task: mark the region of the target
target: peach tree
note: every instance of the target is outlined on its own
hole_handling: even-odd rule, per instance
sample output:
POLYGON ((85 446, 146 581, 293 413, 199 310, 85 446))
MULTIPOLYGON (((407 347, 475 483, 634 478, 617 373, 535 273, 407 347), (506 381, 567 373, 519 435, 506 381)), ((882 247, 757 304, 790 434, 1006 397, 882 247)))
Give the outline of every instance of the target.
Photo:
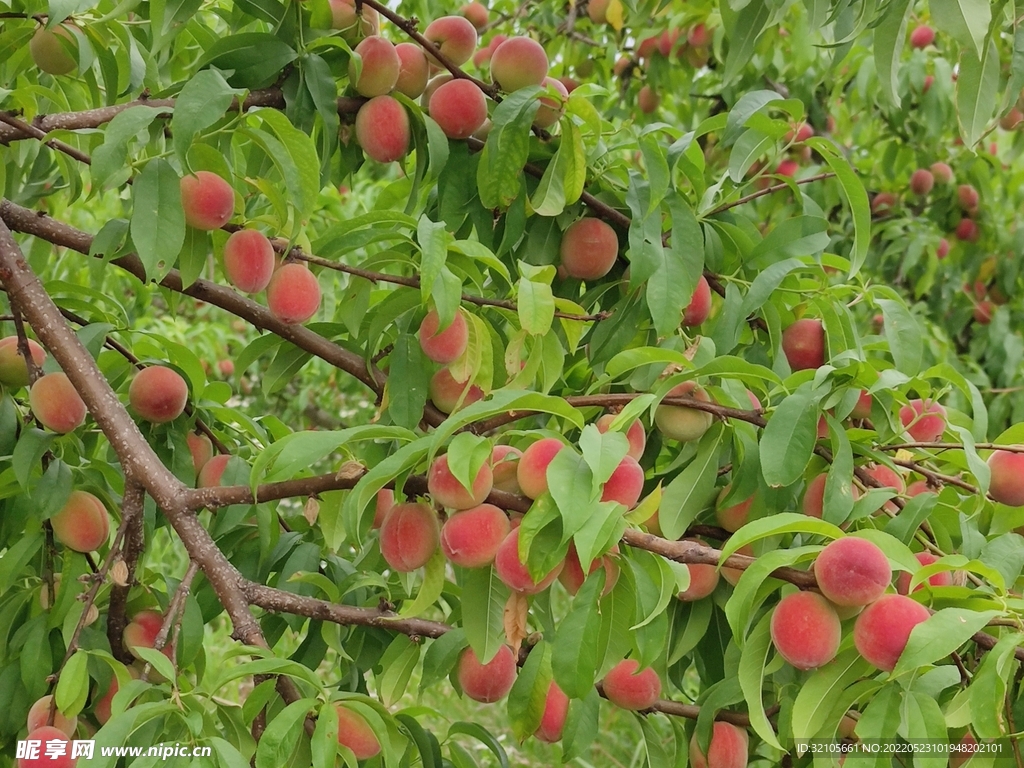
POLYGON ((611 711, 633 766, 1021 765, 1024 537, 1024 359, 1022 273, 1024 6, 1005 0, 808 0, 477 2, 446 8, 417 0, 10 1, 0 8, 0 323, 0 747, 5 763, 30 766, 455 766, 608 762, 601 734, 611 711), (185 745, 171 759, 118 758, 103 747, 185 745), (91 758, 71 754, 80 740, 95 742, 91 758))

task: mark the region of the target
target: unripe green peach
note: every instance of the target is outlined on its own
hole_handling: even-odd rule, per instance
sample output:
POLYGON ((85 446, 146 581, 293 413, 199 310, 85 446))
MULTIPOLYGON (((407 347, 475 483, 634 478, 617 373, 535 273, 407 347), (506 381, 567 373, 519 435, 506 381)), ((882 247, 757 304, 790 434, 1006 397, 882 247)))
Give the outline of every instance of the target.
POLYGON ((361 71, 356 75, 355 58, 349 62, 349 77, 354 89, 362 96, 373 97, 387 94, 396 86, 402 64, 395 47, 389 40, 376 35, 365 38, 356 46, 355 51, 362 60, 361 71))
POLYGON ((172 369, 162 366, 154 365, 143 369, 136 374, 129 387, 129 405, 143 419, 156 424, 172 421, 183 413, 188 398, 188 387, 184 379, 172 369))
MULTIPOLYGON (((655 412, 655 424, 665 437, 682 442, 699 440, 710 427, 712 423, 712 414, 684 406, 659 405, 655 412)), ((710 403, 711 399, 709 394, 693 380, 684 382, 670 390, 665 397, 687 396, 702 402, 710 403)))
POLYGON ((548 73, 548 57, 542 45, 531 38, 521 36, 509 38, 494 49, 490 64, 492 78, 504 91, 510 92, 534 85, 541 85, 548 73))
POLYGON ((46 427, 61 434, 72 432, 84 422, 87 412, 85 404, 66 375, 60 372, 43 375, 32 386, 29 399, 32 412, 36 419, 46 427))
POLYGON ((267 288, 275 267, 275 253, 271 242, 262 232, 252 229, 242 229, 231 234, 225 244, 223 255, 225 274, 233 286, 244 293, 258 293, 267 288))
POLYGON ((267 288, 267 304, 272 314, 283 322, 291 324, 304 323, 315 315, 320 307, 321 293, 317 277, 302 263, 286 263, 276 270, 267 288))
POLYGON ((206 231, 218 229, 228 223, 234 212, 234 192, 229 183, 216 174, 208 171, 199 171, 192 175, 183 176, 180 181, 181 201, 186 223, 193 228, 206 231))
MULTIPOLYGON (((18 336, 10 336, 0 340, 0 383, 13 388, 23 387, 29 385, 29 375, 27 363, 18 350, 18 336)), ((46 354, 43 348, 35 341, 28 339, 28 343, 30 354, 38 369, 45 362, 46 354)))
POLYGON ((342 37, 350 43, 361 36, 369 36, 379 34, 379 16, 376 10, 361 3, 358 18, 356 11, 355 0, 328 0, 332 13, 332 29, 343 30, 342 37))
POLYGON ((32 60, 41 71, 56 76, 68 74, 77 68, 77 41, 73 33, 62 25, 58 25, 52 30, 48 30, 42 27, 38 28, 29 43, 29 50, 32 60))

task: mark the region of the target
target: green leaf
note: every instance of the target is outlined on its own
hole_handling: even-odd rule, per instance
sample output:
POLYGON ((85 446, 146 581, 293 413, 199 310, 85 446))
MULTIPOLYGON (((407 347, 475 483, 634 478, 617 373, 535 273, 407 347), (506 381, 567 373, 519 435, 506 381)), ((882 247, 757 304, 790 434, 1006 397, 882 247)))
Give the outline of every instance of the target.
POLYGON ((243 32, 219 38, 204 54, 196 66, 200 68, 212 63, 223 71, 233 71, 228 81, 237 87, 258 88, 267 86, 276 78, 284 67, 299 56, 288 44, 273 34, 260 32, 243 32))
POLYGON ((375 678, 378 694, 385 707, 392 707, 404 694, 412 674, 419 662, 421 645, 405 635, 397 633, 380 660, 382 673, 375 678))
POLYGON ((793 484, 800 478, 812 455, 816 441, 817 422, 819 417, 818 406, 821 397, 809 382, 784 399, 768 420, 759 444, 763 477, 769 486, 777 488, 793 484))
POLYGON ((315 699, 301 699, 288 705, 275 716, 268 724, 260 739, 255 756, 255 768, 278 768, 288 764, 302 736, 305 718, 315 705, 315 699))
POLYGON ((915 376, 920 370, 923 359, 924 343, 919 325, 901 300, 879 299, 875 301, 883 311, 884 329, 893 357, 896 369, 908 376, 915 376))
POLYGON ((897 87, 900 59, 906 34, 907 17, 911 5, 910 0, 891 0, 875 28, 874 41, 874 56, 879 82, 884 99, 896 107, 900 107, 901 102, 897 87))
POLYGON ((981 139, 993 117, 996 107, 1000 75, 1000 61, 998 51, 994 42, 990 41, 980 58, 973 50, 965 49, 962 54, 956 87, 958 119, 962 136, 967 147, 972 147, 981 139))
POLYGON ((803 533, 836 539, 845 535, 842 529, 830 523, 798 513, 782 512, 749 522, 732 535, 722 547, 723 558, 733 554, 746 545, 764 538, 793 533, 803 533))
POLYGON ((604 568, 599 568, 588 577, 573 600, 571 608, 559 625, 554 639, 552 655, 552 668, 556 682, 570 698, 584 698, 593 687, 601 660, 598 656, 598 640, 601 624, 601 617, 598 607, 598 601, 605 582, 604 568))
POLYGON ((1001 611, 976 612, 965 608, 944 608, 931 616, 924 622, 915 626, 892 674, 897 676, 934 662, 949 655, 970 639, 972 635, 979 631, 993 618, 1002 615, 1001 611))
POLYGON ((812 738, 824 725, 836 698, 844 689, 869 672, 870 666, 860 655, 856 649, 850 649, 841 653, 832 661, 812 673, 802 684, 793 705, 792 716, 792 728, 793 738, 798 742, 812 738))
POLYGON ((293 126, 282 113, 272 109, 266 109, 256 113, 278 138, 291 161, 296 173, 296 177, 286 176, 290 202, 294 205, 300 217, 305 218, 311 214, 317 201, 320 189, 320 166, 318 154, 310 136, 293 126))
POLYGON ((443 591, 445 583, 445 569, 446 561, 441 550, 437 549, 425 565, 424 578, 415 600, 404 603, 399 612, 400 617, 413 617, 420 616, 430 608, 440 596, 443 591))
POLYGON ((430 643, 424 655, 421 679, 419 688, 420 692, 445 679, 453 668, 462 652, 468 644, 465 632, 462 628, 455 628, 430 643))
POLYGON ((554 320, 555 304, 551 285, 522 278, 519 280, 517 309, 521 327, 528 333, 535 335, 543 335, 549 331, 554 320))
POLYGON ((938 29, 953 37, 965 48, 972 48, 976 58, 981 59, 985 40, 991 20, 991 7, 987 0, 930 0, 929 6, 932 20, 938 29))
MULTIPOLYGON (((763 2, 751 2, 735 16, 735 23, 726 25, 729 38, 729 49, 726 59, 726 65, 724 79, 728 82, 736 78, 752 56, 757 41, 763 32, 771 14, 771 4, 763 2)), ((723 19, 728 18, 723 12, 723 19)))
POLYGON ((745 643, 741 654, 737 676, 747 704, 751 727, 767 743, 779 750, 783 749, 764 711, 762 693, 765 663, 771 646, 771 638, 769 628, 772 613, 765 613, 745 643))
POLYGON ((509 594, 509 590, 498 577, 492 565, 485 568, 464 570, 462 599, 463 627, 467 641, 482 664, 489 663, 505 641, 503 620, 504 610, 509 594))
POLYGON ((102 187, 118 172, 126 169, 128 143, 151 124, 160 114, 164 114, 169 110, 143 106, 134 106, 117 114, 106 126, 104 132, 104 141, 92 154, 91 172, 94 186, 102 187))
POLYGON ((57 707, 61 713, 68 717, 74 718, 81 712, 88 698, 89 691, 88 656, 87 652, 80 650, 76 650, 61 671, 55 694, 57 707))
POLYGON ((863 183, 857 176, 848 159, 833 142, 820 138, 812 138, 806 143, 820 153, 836 176, 842 194, 851 211, 854 227, 853 251, 850 255, 850 277, 856 275, 866 260, 871 238, 871 216, 869 199, 863 183))
POLYGON ((539 727, 544 713, 547 694, 552 681, 549 654, 549 645, 541 641, 531 650, 508 695, 507 705, 509 721, 514 734, 521 741, 532 735, 539 727))
POLYGON ((133 188, 133 204, 130 226, 132 240, 149 279, 158 280, 171 269, 183 244, 185 235, 185 220, 181 204, 180 179, 168 162, 160 158, 154 158, 148 162, 136 179, 133 188))
POLYGON ((194 136, 223 118, 234 97, 242 92, 230 87, 218 70, 209 69, 198 72, 182 88, 175 100, 174 113, 171 120, 171 129, 175 151, 179 160, 184 164, 186 159, 186 154, 193 140, 194 136))
POLYGON ((993 649, 984 655, 967 692, 969 699, 972 727, 979 738, 998 738, 1005 734, 1006 725, 1004 719, 1007 684, 1011 677, 1015 664, 1014 651, 1024 640, 1024 634, 1012 633, 1001 638, 993 649))
POLYGON ((681 537, 699 512, 707 506, 715 494, 715 482, 717 475, 719 455, 724 439, 724 431, 720 425, 715 425, 702 437, 696 458, 665 488, 659 510, 659 524, 666 538, 673 540, 681 537))
POLYGON ((464 734, 476 739, 486 746, 497 758, 501 768, 508 768, 509 764, 507 755, 499 740, 479 724, 462 721, 453 724, 448 731, 448 737, 458 734, 464 734))
POLYGON ((759 90, 745 93, 738 99, 728 113, 727 125, 723 138, 723 143, 727 145, 734 142, 738 139, 751 116, 760 111, 767 105, 776 101, 780 101, 784 98, 774 90, 759 90))

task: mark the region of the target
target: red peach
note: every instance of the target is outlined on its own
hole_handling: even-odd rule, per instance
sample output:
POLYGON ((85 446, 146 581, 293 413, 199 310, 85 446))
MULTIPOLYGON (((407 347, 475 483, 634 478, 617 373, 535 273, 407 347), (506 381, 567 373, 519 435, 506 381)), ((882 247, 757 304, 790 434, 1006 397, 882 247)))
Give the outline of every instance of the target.
POLYGON ((380 546, 382 555, 390 567, 399 572, 411 572, 426 564, 438 547, 439 537, 437 516, 428 504, 422 503, 395 504, 385 516, 380 529, 380 546))
POLYGON ((714 565, 704 564, 687 564, 690 580, 688 588, 677 595, 678 599, 685 602, 689 602, 702 599, 713 593, 719 581, 719 571, 714 565))
POLYGON ((110 521, 108 512, 100 500, 92 494, 81 490, 74 490, 61 510, 49 519, 56 540, 65 546, 77 552, 87 553, 99 549, 109 538, 110 521))
POLYGON ((472 23, 475 28, 479 30, 487 26, 489 16, 488 9, 481 3, 475 0, 460 7, 459 14, 463 16, 472 23))
POLYGON ((520 36, 507 39, 495 48, 490 63, 492 78, 504 91, 510 92, 534 85, 541 85, 548 73, 548 57, 542 45, 531 38, 520 36))
POLYGON ((700 750, 695 732, 691 739, 689 753, 691 768, 746 768, 748 761, 748 735, 744 729, 726 722, 716 721, 713 725, 712 736, 706 757, 700 750))
POLYGON ((689 303, 683 313, 683 325, 690 327, 701 325, 710 316, 712 298, 710 287, 703 274, 699 279, 697 285, 689 303))
POLYGON ((991 471, 991 477, 989 493, 992 498, 999 503, 1017 507, 1024 506, 1024 453, 1019 453, 1003 450, 996 450, 989 456, 987 463, 991 471))
POLYGON ((71 743, 67 735, 56 727, 50 726, 44 726, 28 733, 25 740, 36 747, 35 757, 26 756, 18 758, 18 768, 74 768, 79 760, 71 757, 71 743), (48 749, 52 750, 53 756, 47 754, 48 749), (58 742, 64 746, 57 746, 58 742))
POLYGON ((944 432, 946 424, 946 412, 944 407, 938 403, 915 399, 900 408, 899 414, 900 420, 912 440, 916 442, 930 442, 939 440, 944 432))
POLYGON ((639 669, 639 662, 635 659, 626 659, 620 662, 607 673, 602 682, 605 696, 614 704, 624 709, 633 710, 642 710, 649 709, 660 698, 661 682, 653 668, 639 669))
POLYGON ((218 229, 229 221, 234 211, 234 192, 230 184, 218 175, 208 171, 199 171, 192 175, 187 175, 181 178, 180 183, 181 202, 187 224, 196 229, 207 231, 218 229))
POLYGON ((136 374, 129 387, 128 396, 130 406, 141 418, 152 423, 159 424, 171 422, 184 412, 188 396, 188 387, 184 379, 175 371, 165 366, 153 365, 143 369, 136 374))
POLYGON ((819 588, 824 596, 838 606, 854 606, 867 605, 880 597, 892 581, 892 569, 886 556, 878 546, 865 539, 848 536, 833 541, 824 548, 815 560, 813 569, 819 588))
POLYGON ((465 382, 456 382, 449 369, 445 368, 437 372, 430 380, 428 389, 431 400, 437 409, 443 413, 449 414, 453 412, 459 407, 465 407, 482 399, 485 395, 484 391, 470 379, 465 382))
POLYGON ((455 513, 447 519, 441 531, 440 544, 445 557, 451 562, 464 568, 479 568, 489 565, 493 561, 499 547, 510 532, 510 526, 506 514, 496 506, 484 503, 476 507, 455 513))
POLYGON ((473 481, 471 488, 466 488, 452 473, 449 467, 447 454, 435 458, 430 467, 427 481, 429 493, 434 501, 444 507, 459 510, 469 509, 480 505, 491 492, 493 485, 492 469, 488 463, 483 464, 473 481))
POLYGON ((394 46, 400 62, 400 71, 395 85, 395 89, 412 99, 420 97, 425 90, 429 75, 429 66, 425 55, 419 45, 406 42, 394 46))
POLYGON ((186 436, 186 440, 193 462, 194 469, 197 476, 203 467, 213 456, 213 448, 212 443, 209 437, 192 432, 186 436))
MULTIPOLYGON (((700 439, 712 424, 712 414, 685 406, 659 405, 655 412, 655 424, 665 437, 681 442, 687 442, 700 439)), ((667 393, 666 397, 688 396, 700 402, 711 403, 711 396, 692 379, 674 387, 667 393)))
MULTIPOLYGON (((626 431, 626 435, 629 445, 627 455, 639 461, 643 454, 646 446, 646 433, 642 423, 639 419, 632 422, 626 431)), ((607 432, 616 417, 616 414, 604 414, 596 422, 597 429, 602 433, 607 432)))
POLYGON ((553 743, 561 739, 568 712, 569 698, 556 683, 552 681, 549 686, 545 701, 544 708, 540 724, 534 734, 541 741, 553 743))
POLYGON ((468 344, 468 324, 461 310, 457 310, 453 321, 444 329, 439 331, 440 320, 436 309, 431 309, 421 323, 418 334, 420 345, 425 355, 434 362, 448 364, 458 359, 464 352, 468 344))
MULTIPOLYGON (((437 46, 443 56, 456 66, 460 66, 470 60, 478 42, 477 29, 471 22, 462 16, 443 16, 432 21, 423 32, 423 36, 437 46)), ((441 67, 440 62, 428 52, 427 56, 431 63, 441 67)))
POLYGON ((487 664, 482 664, 472 648, 466 648, 459 657, 457 669, 457 677, 464 694, 473 700, 483 703, 493 703, 505 697, 511 689, 516 679, 517 669, 514 655, 508 646, 502 645, 496 655, 487 664))
POLYGON ((754 499, 753 495, 743 500, 734 503, 727 507, 721 505, 733 486, 729 483, 719 492, 716 504, 716 517, 719 525, 727 531, 732 532, 738 531, 749 520, 749 511, 754 499))
POLYGON ((394 491, 383 487, 376 495, 375 500, 375 512, 372 524, 372 529, 379 529, 383 523, 384 518, 395 504, 394 491))
POLYGON ((528 447, 520 458, 517 470, 518 483, 524 495, 532 499, 536 499, 548 490, 548 483, 546 473, 548 466, 555 457, 566 445, 556 438, 542 438, 528 447))
POLYGON ((932 44, 935 38, 935 33, 933 29, 926 25, 922 25, 915 28, 910 35, 910 43, 913 48, 922 49, 932 44))
POLYGON ((785 329, 782 336, 782 349, 792 370, 796 371, 821 368, 825 361, 825 332, 821 319, 805 318, 796 321, 785 329))
POLYGON ((930 614, 927 608, 906 596, 888 593, 872 603, 858 616, 854 628, 854 644, 858 651, 869 663, 882 670, 892 672, 905 648, 914 627, 928 619, 930 614))
POLYGON ((790 664, 800 670, 816 669, 831 661, 836 655, 841 639, 841 621, 828 601, 815 592, 795 592, 787 595, 780 600, 773 611, 770 626, 772 640, 780 655, 790 664))
POLYGON ((511 493, 520 494, 521 490, 518 482, 517 473, 519 461, 523 454, 519 449, 505 445, 498 445, 493 448, 490 462, 492 471, 494 489, 511 493))
POLYGON ((366 760, 374 757, 380 753, 381 746, 375 734, 363 717, 351 709, 341 704, 335 704, 338 721, 338 743, 350 749, 354 754, 357 760, 366 760))
POLYGON ((644 471, 635 458, 626 455, 603 486, 601 501, 615 501, 631 509, 635 506, 639 499, 643 489, 644 477, 644 471))
POLYGON ((36 419, 46 427, 57 433, 66 434, 75 430, 84 422, 87 412, 85 404, 66 375, 62 371, 43 375, 31 387, 29 399, 32 412, 36 419))
POLYGON ((316 277, 303 263, 286 263, 276 270, 267 288, 267 304, 272 314, 282 322, 292 324, 304 323, 315 315, 320 308, 321 294, 320 287, 316 277))
POLYGON ((917 169, 911 176, 909 184, 911 192, 918 196, 926 196, 932 189, 934 185, 934 178, 930 171, 923 169, 917 169))
MULTIPOLYGON (((53 706, 53 695, 45 695, 36 701, 29 710, 27 721, 27 731, 32 732, 47 725, 50 718, 50 713, 53 706)), ((73 736, 77 728, 78 721, 77 717, 68 718, 58 710, 54 709, 53 726, 69 737, 73 736)))
POLYGON ((356 116, 355 127, 356 140, 367 156, 378 163, 390 163, 401 159, 408 153, 411 136, 409 117, 403 105, 396 99, 386 94, 371 99, 361 106, 356 116))
MULTIPOLYGON (((948 571, 944 571, 932 575, 926 580, 929 585, 934 586, 949 586, 953 584, 953 574, 948 571)), ((897 590, 900 595, 907 595, 910 591, 910 583, 913 575, 902 570, 897 578, 897 590)), ((926 552, 919 552, 915 556, 919 563, 923 566, 931 565, 939 560, 939 556, 926 552)), ((918 584, 914 590, 916 592, 922 588, 924 584, 918 584)))
MULTIPOLYGON (((588 576, 600 567, 605 568, 605 584, 603 590, 603 595, 609 594, 617 581, 619 574, 619 567, 614 558, 608 555, 593 560, 585 574, 574 544, 570 544, 568 552, 558 579, 571 595, 576 595, 588 576)), ((610 552, 617 554, 619 547, 615 546, 610 552)))
POLYGON ((936 182, 940 184, 950 184, 953 180, 953 172, 951 168, 948 164, 941 162, 936 162, 929 166, 936 182))
POLYGON ((537 594, 548 588, 558 576, 564 564, 560 562, 556 567, 538 582, 533 579, 519 555, 519 527, 514 527, 499 547, 494 560, 495 571, 501 581, 512 590, 528 595, 537 594))
POLYGON ((388 94, 395 86, 401 69, 401 61, 393 43, 378 35, 367 37, 356 46, 355 52, 361 59, 362 67, 357 76, 354 58, 350 60, 348 74, 353 87, 361 96, 372 97, 388 94))
POLYGON ((473 82, 463 79, 458 79, 442 83, 430 96, 428 110, 431 118, 435 120, 447 137, 453 139, 464 139, 470 136, 482 126, 487 117, 487 107, 484 95, 473 82))
MULTIPOLYGON (((12 388, 18 388, 29 385, 29 375, 27 363, 18 350, 18 336, 10 336, 0 340, 0 383, 12 388)), ((29 352, 37 368, 41 368, 46 359, 46 354, 43 348, 34 340, 28 339, 29 352)))
POLYGON ((209 459, 204 465, 198 474, 197 483, 197 487, 201 488, 208 487, 218 487, 221 483, 221 479, 227 464, 232 456, 228 454, 220 454, 209 459))
POLYGON ((610 225, 597 218, 588 217, 577 220, 564 231, 560 247, 561 264, 565 267, 569 276, 581 280, 595 280, 605 276, 614 265, 617 258, 619 245, 617 235, 610 225))

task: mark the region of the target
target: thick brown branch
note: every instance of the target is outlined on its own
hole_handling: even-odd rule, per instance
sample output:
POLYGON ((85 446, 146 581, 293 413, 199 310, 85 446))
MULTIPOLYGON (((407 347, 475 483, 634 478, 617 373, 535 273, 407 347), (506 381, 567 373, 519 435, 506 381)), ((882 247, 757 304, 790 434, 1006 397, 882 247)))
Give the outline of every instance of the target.
POLYGON ((144 547, 143 510, 145 490, 138 482, 128 481, 126 485, 122 505, 122 525, 126 528, 121 558, 125 565, 123 584, 113 583, 110 594, 107 615, 107 635, 112 654, 119 660, 127 664, 135 659, 125 648, 123 642, 123 632, 128 623, 126 611, 128 596, 135 579, 135 575, 138 559, 144 547))

